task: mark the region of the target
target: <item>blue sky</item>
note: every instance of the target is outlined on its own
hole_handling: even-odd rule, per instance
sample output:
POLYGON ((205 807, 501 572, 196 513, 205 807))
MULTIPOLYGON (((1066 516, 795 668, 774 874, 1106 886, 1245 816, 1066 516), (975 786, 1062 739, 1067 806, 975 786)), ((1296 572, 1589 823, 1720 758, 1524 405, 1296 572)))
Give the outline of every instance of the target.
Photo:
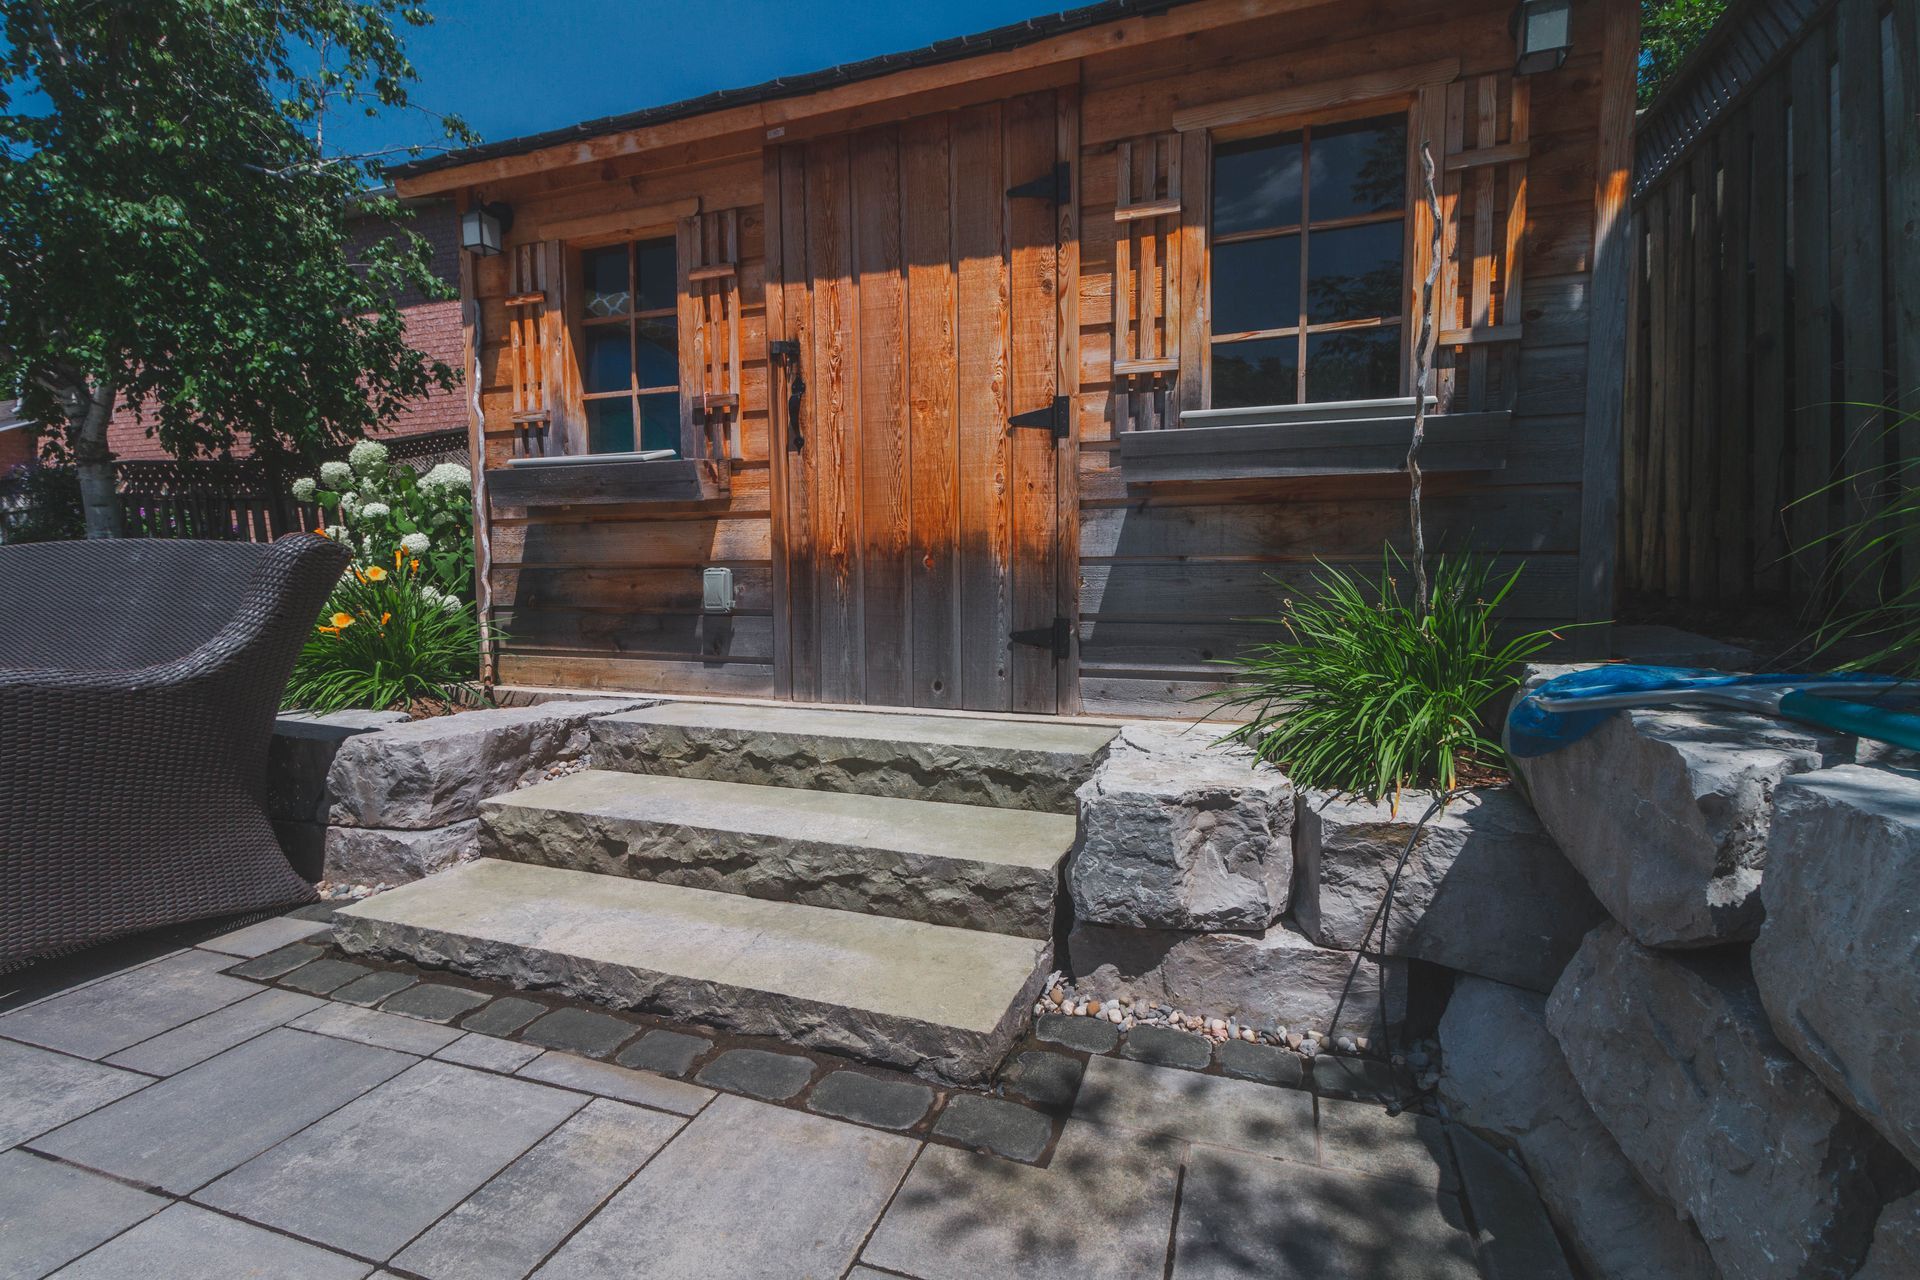
MULTIPOLYGON (((409 33, 408 48, 421 76, 412 94, 422 108, 460 115, 489 142, 734 87, 923 45, 941 38, 972 33, 1072 5, 1024 0, 923 0, 918 4, 861 0, 836 5, 792 0, 704 0, 700 3, 640 3, 617 0, 427 0, 435 25, 409 33)), ((375 120, 338 118, 329 122, 329 149, 368 152, 399 144, 436 142, 438 127, 420 115, 398 115, 375 120)))

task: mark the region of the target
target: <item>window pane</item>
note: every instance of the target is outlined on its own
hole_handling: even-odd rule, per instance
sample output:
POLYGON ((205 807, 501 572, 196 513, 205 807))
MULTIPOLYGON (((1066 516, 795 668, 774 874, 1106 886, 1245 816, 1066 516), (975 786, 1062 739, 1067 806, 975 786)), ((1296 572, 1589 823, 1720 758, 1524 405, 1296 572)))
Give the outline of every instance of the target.
POLYGON ((637 338, 639 387, 673 387, 679 385, 676 321, 663 319, 637 321, 637 338))
POLYGON ((641 449, 672 449, 677 453, 681 446, 680 413, 680 397, 677 393, 640 396, 641 414, 641 449))
POLYGON ((1216 235, 1268 227, 1296 225, 1301 219, 1301 135, 1294 133, 1247 141, 1220 143, 1215 150, 1213 189, 1213 228, 1216 235))
POLYGON ((1401 328, 1390 327, 1309 335, 1307 350, 1306 399, 1311 402, 1391 398, 1399 393, 1401 328))
POLYGON ((628 311, 630 299, 627 266, 627 250, 624 245, 587 251, 582 254, 584 283, 585 313, 590 316, 605 316, 623 314, 628 311))
POLYGON ((1396 221, 1308 233, 1308 320, 1312 324, 1401 315, 1403 306, 1403 223, 1396 221))
POLYGON ((639 242, 635 245, 639 299, 637 309, 641 311, 668 310, 676 306, 676 257, 675 242, 671 237, 639 242))
POLYGON ((1289 337, 1214 345, 1213 350, 1213 408, 1228 408, 1255 405, 1279 405, 1295 403, 1297 390, 1298 338, 1289 337))
POLYGON ((1294 327, 1299 323, 1300 245, 1298 234, 1279 237, 1233 242, 1216 247, 1212 254, 1213 332, 1219 334, 1294 327))
POLYGON ((589 451, 593 453, 633 452, 635 445, 632 401, 630 397, 586 402, 589 451))
POLYGON ((631 387, 632 357, 629 332, 625 324, 602 327, 597 325, 586 332, 583 378, 584 390, 589 393, 627 390, 631 387))
POLYGON ((1406 207, 1407 125, 1403 115, 1312 129, 1311 140, 1310 218, 1316 222, 1372 212, 1397 211, 1406 207))

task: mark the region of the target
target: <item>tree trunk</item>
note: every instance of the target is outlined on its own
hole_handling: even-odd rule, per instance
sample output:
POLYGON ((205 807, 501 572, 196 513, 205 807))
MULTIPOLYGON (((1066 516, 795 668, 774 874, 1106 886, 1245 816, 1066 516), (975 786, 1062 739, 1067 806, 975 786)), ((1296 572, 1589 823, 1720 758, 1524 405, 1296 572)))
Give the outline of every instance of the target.
POLYGON ((70 445, 75 459, 87 539, 123 537, 123 511, 118 497, 114 455, 108 445, 108 426, 111 420, 115 396, 111 384, 101 384, 90 389, 72 388, 61 396, 66 406, 70 445))

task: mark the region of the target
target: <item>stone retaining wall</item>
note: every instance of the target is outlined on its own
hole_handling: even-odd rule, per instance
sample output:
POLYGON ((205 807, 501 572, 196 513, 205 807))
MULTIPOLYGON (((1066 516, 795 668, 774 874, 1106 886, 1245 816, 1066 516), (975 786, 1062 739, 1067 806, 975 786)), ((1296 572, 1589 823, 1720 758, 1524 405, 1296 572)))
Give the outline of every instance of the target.
POLYGON ((269 753, 269 805, 281 841, 296 869, 309 878, 350 885, 393 885, 421 878, 477 854, 480 801, 578 768, 589 752, 588 722, 598 717, 650 704, 636 699, 563 699, 523 707, 497 708, 413 721, 401 712, 348 711, 320 717, 294 712, 279 719, 269 753))
POLYGON ((1587 1271, 1599 1280, 1785 1280, 1912 1275, 1920 1238, 1920 772, 1872 762, 1856 740, 1743 713, 1670 709, 1623 712, 1572 749, 1519 764, 1518 788, 1468 792, 1428 824, 1400 879, 1382 942, 1374 912, 1428 798, 1403 796, 1398 808, 1300 791, 1198 728, 1128 728, 1078 798, 1083 835, 1068 869, 1074 912, 1067 957, 1082 996, 1127 996, 1265 1026, 1327 1031, 1357 952, 1365 952, 1335 1032, 1368 1033, 1406 1013, 1410 964, 1438 965, 1457 976, 1440 1031, 1445 1069, 1438 1088, 1449 1114, 1521 1159, 1587 1271))
POLYGON ((1368 930, 1388 881, 1431 798, 1408 794, 1395 806, 1296 790, 1280 773, 1217 741, 1218 731, 1204 725, 1126 727, 1078 796, 1081 833, 1067 872, 1073 908, 1068 967, 1083 988, 1110 996, 1125 994, 1269 1027, 1364 1033, 1401 1025, 1408 1009, 1409 961, 1419 960, 1547 992, 1603 910, 1520 797, 1505 787, 1460 794, 1426 826, 1396 892, 1383 946, 1368 930))
POLYGON ((1545 826, 1609 914, 1584 940, 1545 1001, 1515 986, 1462 982, 1440 1028, 1446 1067, 1440 1094, 1454 1116, 1520 1153, 1556 1217, 1597 1278, 1667 1275, 1762 1280, 1913 1275, 1920 1244, 1920 965, 1920 773, 1885 764, 1863 765, 1859 742, 1741 713, 1673 709, 1623 712, 1573 749, 1520 764, 1520 773, 1545 826), (1681 1230, 1636 1233, 1633 1249, 1604 1247, 1629 1221, 1663 1222, 1669 1214, 1681 1230))

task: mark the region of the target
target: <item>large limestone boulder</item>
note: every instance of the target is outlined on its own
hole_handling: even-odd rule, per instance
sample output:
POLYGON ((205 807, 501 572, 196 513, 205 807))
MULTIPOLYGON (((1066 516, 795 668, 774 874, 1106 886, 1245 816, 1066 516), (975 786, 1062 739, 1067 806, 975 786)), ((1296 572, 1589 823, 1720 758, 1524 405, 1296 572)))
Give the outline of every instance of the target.
POLYGON ((1881 1206, 1914 1188, 1917 1175, 1874 1130, 1832 1096, 1773 1034, 1740 948, 1685 954, 1655 952, 1640 946, 1615 924, 1596 928, 1576 955, 1547 1003, 1548 1023, 1585 1098, 1644 1182, 1693 1220, 1720 1270, 1731 1280, 1779 1280, 1850 1276, 1863 1262, 1881 1206))
POLYGON ((344 743, 355 736, 409 722, 405 711, 348 710, 324 714, 291 711, 277 718, 267 755, 268 812, 273 819, 325 825, 329 809, 328 781, 334 759, 344 743))
POLYGON ((1597 1280, 1709 1280, 1717 1274, 1699 1234, 1643 1184, 1584 1099, 1546 1025, 1545 999, 1534 992, 1469 976, 1457 982, 1439 1029, 1444 1069, 1438 1091, 1452 1118, 1519 1150, 1547 1208, 1589 1274, 1597 1280))
POLYGON ((1217 733, 1203 725, 1162 726, 1130 725, 1115 738, 1104 761, 1078 792, 1080 839, 1069 864, 1068 881, 1077 920, 1131 927, 1198 930, 1263 930, 1286 910, 1292 876, 1293 790, 1288 780, 1244 750, 1217 746, 1217 733))
POLYGON ((1853 1280, 1911 1280, 1920 1274, 1920 1193, 1892 1203, 1882 1212, 1865 1265, 1856 1274, 1853 1280))
MULTIPOLYGON (((1526 801, 1510 788, 1473 790, 1459 795, 1426 824, 1398 882, 1387 918, 1387 954, 1412 957, 1538 991, 1548 992, 1587 932, 1604 918, 1604 910, 1540 824, 1526 801)), ((1310 793, 1301 799, 1296 818, 1295 854, 1298 876, 1294 913, 1304 933, 1319 945, 1349 950, 1380 946, 1375 914, 1416 825, 1429 808, 1429 796, 1403 797, 1397 809, 1387 803, 1310 793)))
POLYGON ((1773 790, 1784 778, 1846 762, 1854 749, 1854 740, 1740 712, 1667 709, 1620 711, 1585 739, 1559 752, 1517 762, 1530 799, 1543 824, 1613 917, 1644 946, 1685 948, 1752 939, 1763 911, 1759 894, 1773 790))
POLYGON ((606 699, 550 702, 530 707, 493 709, 420 720, 349 739, 337 751, 328 779, 331 801, 331 825, 419 830, 441 827, 477 817, 479 801, 539 779, 551 766, 583 757, 589 748, 588 724, 595 718, 641 705, 642 701, 606 699))
POLYGON ((1799 1059, 1914 1163, 1920 1164, 1920 901, 1920 774, 1902 770, 1846 766, 1787 779, 1777 790, 1762 895, 1767 915, 1751 954, 1754 977, 1774 1030, 1799 1059))
POLYGON ((1356 958, 1353 954, 1319 947, 1283 921, 1259 933, 1195 933, 1077 924, 1068 938, 1069 970, 1087 990, 1115 995, 1129 994, 1179 1006, 1187 1011, 1238 1017, 1256 1026, 1328 1030, 1338 1006, 1339 1029, 1371 1035, 1380 1029, 1381 983, 1385 981, 1385 1020, 1396 1027, 1405 1019, 1407 974, 1404 961, 1363 959, 1350 990, 1345 989, 1356 958))

